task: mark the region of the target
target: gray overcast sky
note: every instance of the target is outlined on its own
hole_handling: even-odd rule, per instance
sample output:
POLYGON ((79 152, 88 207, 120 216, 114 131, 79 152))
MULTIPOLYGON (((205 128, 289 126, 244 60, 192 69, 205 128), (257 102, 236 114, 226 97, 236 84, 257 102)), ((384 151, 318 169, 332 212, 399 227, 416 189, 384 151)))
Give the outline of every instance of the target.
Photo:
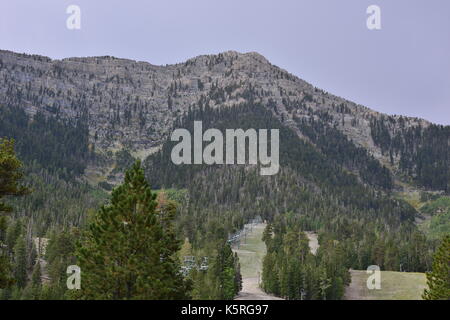
POLYGON ((80 56, 110 55, 161 64, 181 62, 197 55, 233 50, 243 52, 258 51, 272 62, 318 87, 381 112, 421 117, 437 123, 450 125, 450 0, 280 0, 276 1, 256 0, 229 0, 220 2, 215 0, 126 0, 1 0, 0 5, 0 49, 40 54, 56 58, 80 56), (366 9, 371 3, 381 7, 382 30, 371 31, 366 28, 366 9), (81 8, 81 30, 68 30, 66 8, 73 3, 81 8))

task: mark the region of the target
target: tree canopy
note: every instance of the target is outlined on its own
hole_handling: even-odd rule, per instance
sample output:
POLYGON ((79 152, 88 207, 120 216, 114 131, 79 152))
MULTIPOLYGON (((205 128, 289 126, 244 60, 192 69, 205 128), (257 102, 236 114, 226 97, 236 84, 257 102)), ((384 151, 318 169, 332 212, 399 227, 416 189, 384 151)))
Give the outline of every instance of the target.
POLYGON ((11 272, 11 268, 7 252, 8 252, 7 247, 4 243, 6 237, 7 221, 4 213, 12 211, 12 207, 3 202, 2 198, 6 196, 22 196, 28 193, 29 189, 25 186, 21 185, 20 181, 23 177, 23 172, 21 171, 22 163, 16 156, 14 149, 14 140, 4 139, 0 139, 0 288, 8 287, 14 282, 10 276, 11 272))
POLYGON ((124 183, 113 190, 110 204, 104 205, 93 218, 85 236, 85 240, 77 247, 77 255, 81 270, 81 298, 94 299, 187 299, 188 285, 184 280, 180 272, 179 260, 176 254, 181 249, 181 242, 176 238, 172 223, 175 213, 175 207, 170 203, 165 202, 158 205, 155 192, 153 193, 144 177, 144 173, 139 160, 126 172, 124 183))

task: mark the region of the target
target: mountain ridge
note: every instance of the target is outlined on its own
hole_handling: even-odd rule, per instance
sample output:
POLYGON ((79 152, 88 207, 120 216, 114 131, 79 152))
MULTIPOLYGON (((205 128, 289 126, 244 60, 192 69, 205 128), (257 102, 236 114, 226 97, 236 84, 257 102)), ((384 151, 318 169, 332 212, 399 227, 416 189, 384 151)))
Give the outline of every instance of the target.
MULTIPOLYGON (((383 165, 395 172, 400 170, 403 155, 412 150, 397 150, 392 145, 394 140, 406 140, 406 133, 418 127, 421 132, 434 124, 426 120, 412 117, 386 115, 324 91, 272 64, 257 52, 242 53, 230 51, 213 55, 201 55, 176 64, 160 66, 145 62, 107 56, 79 58, 75 57, 55 60, 43 56, 23 54, 0 50, 0 103, 22 107, 31 115, 42 112, 49 116, 72 120, 84 117, 88 123, 90 148, 100 153, 116 152, 123 149, 130 149, 133 153, 147 156, 162 145, 178 119, 192 108, 207 105, 213 108, 238 105, 249 102, 263 104, 286 126, 292 129, 304 140, 314 144, 313 140, 301 128, 301 122, 320 122, 325 127, 335 129, 357 146, 363 148, 383 165)), ((418 149, 418 143, 409 149, 418 149)))
MULTIPOLYGON (((234 52, 193 58, 183 63, 164 67, 108 57, 98 58, 74 58, 56 62, 41 56, 30 57, 0 52, 0 137, 14 138, 18 158, 23 161, 26 180, 34 190, 31 195, 15 201, 14 227, 8 228, 6 239, 14 237, 26 248, 27 235, 50 238, 47 271, 57 287, 65 273, 61 266, 76 264, 75 246, 66 250, 66 243, 82 240, 89 222, 120 199, 134 198, 139 190, 120 195, 130 184, 130 169, 122 187, 115 188, 110 201, 107 193, 124 181, 124 172, 131 167, 143 183, 155 191, 161 209, 173 208, 174 222, 173 234, 184 240, 181 256, 193 256, 209 263, 207 272, 193 272, 193 297, 203 299, 234 297, 240 287, 240 267, 229 245, 250 221, 268 221, 263 237, 267 250, 262 266, 262 288, 268 293, 291 299, 340 299, 350 281, 348 269, 363 270, 370 265, 378 265, 382 270, 423 272, 430 270, 433 244, 417 226, 419 212, 397 192, 399 187, 449 192, 450 127, 437 126, 425 121, 384 115, 327 93, 271 64, 257 53, 241 54, 234 52), (202 129, 279 129, 280 171, 272 176, 260 176, 259 165, 176 165, 170 160, 174 142, 169 138, 172 128, 183 128, 193 133, 195 121, 202 121, 202 129), (315 256, 311 255, 305 230, 316 231, 321 246, 315 256), (222 290, 225 283, 236 283, 235 291, 225 297, 222 290), (331 286, 329 292, 320 292, 325 279, 331 286), (23 226, 22 236, 14 230, 23 226), (138 156, 146 160, 136 162, 138 156)), ((438 196, 438 192, 420 192, 421 198, 438 196)), ((14 255, 17 241, 8 241, 14 255)), ((57 297, 65 295, 65 287, 60 292, 57 297)))
MULTIPOLYGON (((318 88, 307 81, 300 78, 300 77, 289 72, 285 69, 273 64, 261 54, 255 51, 241 52, 233 50, 229 50, 215 54, 202 54, 194 57, 188 58, 183 62, 157 65, 145 60, 137 60, 106 55, 102 56, 70 57, 58 59, 54 59, 44 55, 36 54, 20 53, 8 50, 0 49, 0 55, 13 55, 26 58, 31 58, 53 63, 64 62, 89 62, 89 60, 106 59, 121 61, 129 63, 146 64, 152 67, 159 68, 165 68, 173 66, 184 65, 192 61, 203 58, 209 58, 224 55, 229 55, 250 56, 257 57, 261 60, 282 71, 287 73, 314 88, 318 88)), ((409 116, 398 114, 389 114, 381 112, 358 103, 353 102, 348 98, 341 97, 335 94, 330 93, 321 89, 320 90, 339 99, 345 100, 361 108, 367 109, 375 113, 389 117, 397 118, 402 117, 410 120, 414 120, 423 123, 435 124, 440 125, 424 118, 409 116)))

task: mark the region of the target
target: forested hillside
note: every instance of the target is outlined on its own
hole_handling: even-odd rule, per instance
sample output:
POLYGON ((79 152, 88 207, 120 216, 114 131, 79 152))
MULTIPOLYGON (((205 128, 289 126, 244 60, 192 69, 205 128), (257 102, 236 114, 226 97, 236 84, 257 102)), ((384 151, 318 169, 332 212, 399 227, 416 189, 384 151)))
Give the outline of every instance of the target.
MULTIPOLYGON (((164 142, 177 121, 193 107, 201 104, 213 108, 258 103, 271 112, 285 127, 289 127, 302 139, 312 143, 326 156, 332 158, 347 169, 359 175, 362 180, 375 186, 386 189, 392 188, 397 180, 428 189, 448 191, 449 175, 449 128, 435 125, 421 119, 384 115, 316 88, 295 76, 273 65, 262 56, 254 52, 243 54, 231 51, 215 55, 200 56, 175 65, 157 66, 148 63, 110 57, 76 58, 53 60, 42 56, 18 54, 7 51, 0 51, 0 103, 10 108, 23 109, 30 115, 45 115, 57 119, 64 125, 78 126, 83 133, 76 137, 67 131, 68 143, 84 146, 76 152, 86 158, 86 148, 113 159, 114 153, 122 149, 144 156, 150 154, 164 142)), ((81 174, 84 161, 75 169, 81 174)), ((113 175, 109 181, 116 183, 113 175)))
POLYGON ((16 156, 23 164, 17 177, 31 191, 16 198, 10 193, 0 194, 0 200, 13 207, 11 212, 0 212, 0 268, 15 281, 0 282, 0 297, 4 299, 155 298, 233 299, 241 287, 239 259, 232 251, 230 238, 257 216, 269 223, 263 238, 267 246, 262 286, 267 292, 288 299, 341 299, 349 279, 348 269, 365 269, 374 263, 384 270, 426 272, 432 268, 431 258, 437 244, 447 231, 447 207, 441 208, 449 191, 450 129, 419 119, 383 115, 325 92, 273 65, 257 53, 242 54, 235 52, 196 57, 180 64, 165 67, 111 57, 77 58, 59 60, 0 51, 0 138, 14 139, 14 157, 11 150, 3 152, 5 166, 0 173, 7 174, 9 161, 16 156), (280 129, 280 171, 274 176, 260 176, 259 165, 174 165, 170 158, 174 142, 170 142, 170 133, 176 128, 185 128, 192 133, 194 121, 202 121, 203 129, 280 129), (443 197, 442 203, 430 200, 420 213, 435 215, 431 224, 435 237, 429 238, 415 225, 420 212, 397 194, 404 189, 420 189, 443 197), (133 258, 107 244, 111 238, 119 239, 115 246, 136 250, 136 258, 127 265, 154 282, 134 283, 126 293, 128 274, 125 269, 107 268, 107 262, 133 258), (82 264, 89 270, 86 292, 74 293, 66 287, 66 266, 82 264), (146 286, 159 281, 156 273, 148 272, 141 260, 147 257, 172 279, 173 294, 156 295, 146 286), (304 232, 313 230, 319 234, 320 247, 315 256, 309 252, 304 232), (101 272, 121 275, 115 290, 99 282, 101 272), (134 240, 160 236, 164 240, 153 247, 142 247, 134 240), (133 220, 134 209, 153 218, 133 220), (93 248, 94 256, 89 255, 86 248, 93 248), (154 252, 165 258, 158 260, 154 252))
POLYGON ((14 107, 9 105, 0 105, 0 137, 7 137, 15 139, 16 143, 15 147, 20 156, 20 158, 29 163, 35 163, 43 168, 68 178, 82 175, 91 154, 88 147, 88 128, 83 117, 71 120, 64 120, 57 117, 48 117, 40 112, 31 117, 21 108, 14 107))
POLYGON ((442 190, 448 192, 450 187, 450 127, 446 127, 432 124, 424 129, 420 126, 414 127, 408 127, 402 117, 397 121, 401 127, 396 130, 389 130, 392 126, 393 119, 390 117, 379 119, 373 119, 371 122, 371 130, 374 143, 381 148, 382 153, 389 156, 390 164, 394 164, 394 159, 398 159, 400 173, 406 180, 417 184, 431 190, 442 190))
MULTIPOLYGON (((267 238, 268 253, 265 265, 265 274, 270 275, 264 285, 268 292, 296 300, 301 289, 305 290, 305 298, 342 298, 343 287, 350 280, 343 270, 352 269, 365 269, 368 265, 375 264, 386 270, 424 271, 429 269, 431 262, 431 247, 413 223, 416 212, 408 203, 392 199, 385 185, 359 180, 357 175, 349 172, 342 166, 343 160, 325 156, 313 147, 296 136, 291 129, 285 127, 263 107, 257 104, 244 104, 233 108, 213 109, 200 107, 189 112, 177 126, 192 130, 193 120, 202 120, 205 128, 257 128, 261 127, 280 128, 280 150, 281 168, 279 173, 272 177, 260 176, 257 167, 184 165, 176 166, 169 159, 174 142, 168 141, 159 152, 148 158, 148 177, 156 187, 186 188, 189 192, 188 201, 181 212, 181 225, 185 235, 197 246, 208 243, 210 231, 218 224, 224 226, 230 234, 242 227, 245 222, 259 215, 268 221, 274 221, 276 230, 274 240, 267 238), (317 257, 309 257, 309 249, 304 250, 305 265, 301 267, 318 273, 318 265, 323 266, 322 274, 302 275, 313 282, 308 285, 300 279, 291 279, 289 274, 285 274, 289 268, 297 269, 296 265, 291 265, 290 257, 300 263, 289 251, 302 248, 300 238, 283 244, 283 239, 291 234, 296 238, 302 230, 317 230, 320 234, 321 248, 317 257), (336 274, 335 267, 323 265, 324 255, 341 270, 336 274), (329 281, 331 287, 322 293, 319 287, 322 280, 329 281), (292 282, 293 289, 284 288, 280 281, 292 282), (287 250, 286 257, 281 254, 287 250)), ((374 168, 370 172, 370 166, 364 167, 371 158, 361 151, 361 158, 353 158, 354 167, 365 168, 368 178, 386 170, 374 160, 374 168)), ((347 143, 341 138, 343 149, 347 143)))

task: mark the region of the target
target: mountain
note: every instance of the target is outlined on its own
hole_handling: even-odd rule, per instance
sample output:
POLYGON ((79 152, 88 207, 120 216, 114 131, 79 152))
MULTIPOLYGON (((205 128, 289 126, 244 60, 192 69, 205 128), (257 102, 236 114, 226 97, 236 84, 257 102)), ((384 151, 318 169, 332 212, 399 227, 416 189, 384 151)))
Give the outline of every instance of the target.
MULTIPOLYGON (((307 299, 341 299, 350 279, 348 269, 363 270, 374 263, 384 270, 424 272, 430 269, 432 251, 447 224, 443 215, 433 223, 434 237, 427 238, 415 223, 423 218, 414 203, 403 194, 418 194, 425 199, 437 198, 450 191, 450 127, 433 124, 423 119, 385 115, 323 91, 273 65, 259 54, 230 52, 200 56, 179 64, 162 66, 111 57, 74 58, 55 60, 41 56, 0 51, 0 137, 15 138, 18 157, 23 160, 26 180, 33 190, 32 194, 11 202, 15 210, 7 231, 0 231, 12 258, 16 246, 27 248, 29 274, 33 265, 32 237, 49 238, 48 272, 52 289, 45 294, 52 299, 66 296, 64 265, 77 263, 74 253, 75 243, 80 239, 92 214, 107 200, 109 191, 124 180, 124 172, 140 157, 148 180, 153 189, 177 203, 176 234, 185 241, 182 251, 187 255, 211 263, 206 272, 192 272, 193 297, 205 299, 232 298, 240 286, 239 265, 228 244, 251 221, 265 220, 268 224, 263 237, 268 251, 263 263, 263 288, 270 293, 292 299, 301 299, 304 293, 307 299), (194 121, 202 121, 203 129, 279 129, 280 171, 272 176, 260 176, 259 165, 175 165, 171 160, 171 151, 176 144, 169 139, 173 129, 183 128, 194 134, 194 121), (321 246, 315 255, 311 254, 303 231, 316 231, 321 246)), ((26 289, 12 292, 0 291, 0 298, 26 294, 26 289)), ((16 269, 23 273, 22 265, 17 264, 16 269)))
MULTIPOLYGON (((125 149, 142 158, 153 153, 160 148, 178 120, 196 106, 203 105, 213 109, 236 106, 245 103, 260 103, 285 127, 289 128, 304 141, 313 145, 328 157, 340 157, 338 146, 352 152, 348 156, 357 159, 341 159, 341 164, 351 171, 360 175, 366 166, 387 168, 396 182, 401 181, 418 185, 427 189, 449 191, 449 154, 450 128, 432 124, 425 120, 400 116, 388 116, 320 90, 284 70, 273 65, 258 53, 241 53, 230 51, 216 55, 200 56, 175 65, 157 66, 148 63, 110 57, 74 58, 54 60, 42 56, 19 54, 7 51, 0 51, 0 104, 16 108, 23 108, 30 117, 37 113, 64 121, 76 121, 88 128, 88 148, 110 160, 118 150, 125 149)), ((90 163, 89 172, 99 167, 90 163)), ((391 188, 389 181, 384 187, 391 188)))

